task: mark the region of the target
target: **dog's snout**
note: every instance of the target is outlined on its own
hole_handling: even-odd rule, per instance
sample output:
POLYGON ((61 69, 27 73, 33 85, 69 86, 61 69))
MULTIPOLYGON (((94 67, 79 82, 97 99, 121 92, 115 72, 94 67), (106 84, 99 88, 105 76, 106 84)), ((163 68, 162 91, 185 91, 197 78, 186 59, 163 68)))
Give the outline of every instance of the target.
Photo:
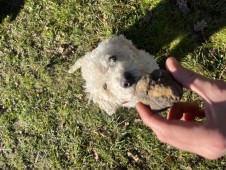
POLYGON ((125 80, 122 84, 123 88, 128 88, 132 86, 135 82, 135 78, 131 73, 127 72, 125 72, 124 75, 125 80))

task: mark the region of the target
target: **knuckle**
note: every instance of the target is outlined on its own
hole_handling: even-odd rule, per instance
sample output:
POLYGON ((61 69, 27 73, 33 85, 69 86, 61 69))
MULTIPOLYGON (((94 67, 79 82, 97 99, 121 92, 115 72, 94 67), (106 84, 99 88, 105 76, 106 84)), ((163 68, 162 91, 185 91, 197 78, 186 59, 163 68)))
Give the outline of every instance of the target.
POLYGON ((158 140, 162 143, 166 143, 166 138, 162 135, 157 135, 158 140))
POLYGON ((202 156, 210 160, 215 160, 219 158, 217 155, 213 154, 207 154, 202 156))
POLYGON ((157 134, 157 136, 158 140, 163 143, 168 143, 169 139, 169 134, 165 131, 163 131, 157 134))
POLYGON ((224 136, 221 135, 217 137, 213 139, 212 138, 212 143, 214 144, 212 144, 216 151, 222 151, 226 149, 226 140, 224 136))
POLYGON ((208 152, 206 152, 206 155, 203 155, 208 159, 213 160, 218 158, 226 154, 226 142, 225 138, 221 136, 216 136, 218 137, 211 138, 207 144, 206 148, 208 149, 208 152))

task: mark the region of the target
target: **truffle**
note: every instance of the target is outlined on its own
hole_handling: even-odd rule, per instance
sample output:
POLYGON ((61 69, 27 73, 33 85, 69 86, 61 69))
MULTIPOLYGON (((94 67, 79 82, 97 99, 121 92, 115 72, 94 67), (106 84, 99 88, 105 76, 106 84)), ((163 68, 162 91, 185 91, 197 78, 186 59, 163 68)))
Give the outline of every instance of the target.
POLYGON ((155 70, 151 73, 142 77, 137 83, 135 88, 136 92, 136 95, 139 101, 146 105, 149 105, 153 112, 160 112, 165 110, 170 107, 181 99, 183 92, 183 87, 174 80, 171 76, 166 70, 158 69, 159 70, 155 70))

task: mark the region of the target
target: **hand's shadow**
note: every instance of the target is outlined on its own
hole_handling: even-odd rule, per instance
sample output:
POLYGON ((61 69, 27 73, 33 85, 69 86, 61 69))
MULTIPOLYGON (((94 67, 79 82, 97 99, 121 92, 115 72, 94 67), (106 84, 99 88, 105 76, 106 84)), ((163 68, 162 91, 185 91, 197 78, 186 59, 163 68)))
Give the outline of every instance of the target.
POLYGON ((10 16, 10 19, 11 21, 15 19, 19 13, 21 9, 22 8, 23 8, 25 1, 23 0, 0 0, 0 23, 2 22, 5 17, 10 16))
MULTIPOLYGON (((153 10, 147 11, 149 19, 145 18, 141 18, 138 22, 126 30, 121 30, 116 34, 124 34, 127 38, 132 40, 135 45, 139 48, 144 49, 150 53, 155 55, 162 56, 172 55, 176 57, 179 61, 184 57, 190 52, 192 52, 206 40, 210 39, 210 36, 217 32, 221 29, 226 26, 226 0, 210 0, 198 1, 194 0, 188 1, 188 7, 190 11, 187 15, 183 15, 183 13, 179 9, 176 0, 162 0, 153 10), (194 32, 194 25, 203 20, 207 23, 207 27, 201 32, 194 32), (170 48, 172 42, 174 43, 173 48, 170 48), (168 51, 166 50, 171 49, 168 51)), ((163 62, 165 62, 165 57, 160 57, 159 61, 163 66, 163 62), (160 59, 164 60, 164 61, 160 61, 160 59)))

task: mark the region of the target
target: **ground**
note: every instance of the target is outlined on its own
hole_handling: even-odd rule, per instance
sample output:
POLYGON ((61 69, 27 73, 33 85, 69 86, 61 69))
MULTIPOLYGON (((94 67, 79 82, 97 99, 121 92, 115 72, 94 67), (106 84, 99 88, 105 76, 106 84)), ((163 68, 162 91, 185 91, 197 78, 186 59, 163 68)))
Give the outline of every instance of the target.
MULTIPOLYGON (((168 55, 174 55, 184 66, 210 78, 226 80, 226 0, 207 0, 199 1, 191 0, 187 4, 186 0, 145 0, 141 1, 133 0, 61 0, 41 0, 37 1, 27 0, 12 1, 0 0, 0 106, 0 169, 7 169, 190 169, 226 169, 226 161, 225 157, 214 161, 210 161, 196 155, 181 151, 159 142, 151 130, 146 127, 139 118, 135 109, 119 109, 115 115, 109 116, 96 105, 88 102, 83 91, 83 82, 80 72, 71 75, 66 72, 72 64, 80 57, 97 46, 99 42, 113 35, 123 34, 135 44, 138 48, 143 49, 154 55, 162 69, 168 55)), ((187 90, 183 97, 182 101, 193 101, 202 104, 200 97, 187 90)))

